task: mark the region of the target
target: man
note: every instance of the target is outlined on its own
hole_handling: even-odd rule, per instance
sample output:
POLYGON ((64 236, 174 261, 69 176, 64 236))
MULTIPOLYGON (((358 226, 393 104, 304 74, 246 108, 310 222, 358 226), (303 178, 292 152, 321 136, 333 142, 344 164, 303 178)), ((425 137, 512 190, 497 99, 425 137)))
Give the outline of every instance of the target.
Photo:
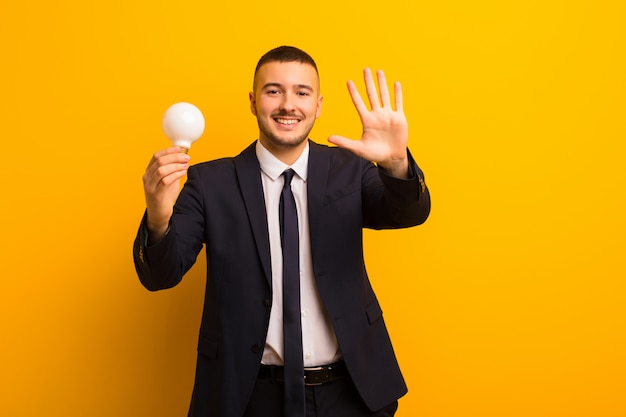
POLYGON ((196 375, 189 416, 267 417, 326 416, 394 416, 398 399, 407 392, 382 317, 382 312, 370 284, 363 261, 362 228, 402 228, 424 223, 430 211, 430 197, 422 174, 407 149, 408 129, 402 106, 401 86, 396 82, 394 110, 383 71, 377 73, 379 93, 370 70, 363 72, 371 110, 367 108, 352 81, 347 86, 364 128, 360 141, 337 136, 328 138, 335 148, 317 144, 307 138, 323 105, 317 68, 311 56, 296 48, 283 46, 267 52, 257 64, 249 105, 259 124, 259 138, 239 155, 189 167, 189 157, 174 147, 155 153, 143 177, 147 209, 134 244, 135 265, 142 284, 151 291, 174 287, 193 263, 205 244, 208 268, 205 301, 199 339, 196 375), (179 181, 186 173, 189 177, 179 196, 179 181))

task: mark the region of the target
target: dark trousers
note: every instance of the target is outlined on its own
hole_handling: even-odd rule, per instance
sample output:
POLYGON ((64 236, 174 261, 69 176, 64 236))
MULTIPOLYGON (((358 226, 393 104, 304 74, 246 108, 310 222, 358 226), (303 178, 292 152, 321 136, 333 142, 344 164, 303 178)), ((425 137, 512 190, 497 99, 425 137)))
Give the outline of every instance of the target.
MULTIPOLYGON (((382 410, 372 412, 366 407, 349 377, 345 377, 338 380, 318 386, 309 386, 305 387, 306 403, 306 417, 393 417, 398 407, 397 401, 391 404, 382 410)), ((243 417, 283 417, 283 383, 269 379, 257 379, 252 396, 243 417)))

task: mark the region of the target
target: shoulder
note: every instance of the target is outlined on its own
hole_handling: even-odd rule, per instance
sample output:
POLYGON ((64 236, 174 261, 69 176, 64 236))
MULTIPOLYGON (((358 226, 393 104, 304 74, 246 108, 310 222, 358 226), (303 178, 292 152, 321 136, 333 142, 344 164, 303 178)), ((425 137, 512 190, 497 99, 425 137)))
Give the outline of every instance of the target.
POLYGON ((188 182, 211 183, 223 183, 235 178, 234 158, 231 157, 202 162, 189 167, 188 174, 188 182))
POLYGON ((232 169, 234 166, 234 157, 223 157, 225 158, 214 159, 216 160, 205 161, 195 164, 190 167, 190 170, 193 170, 199 172, 211 171, 232 169))
POLYGON ((238 165, 249 163, 255 164, 256 156, 253 143, 245 149, 238 155, 234 157, 225 157, 196 164, 190 167, 189 172, 189 177, 199 176, 202 177, 209 175, 215 178, 219 178, 223 176, 231 176, 235 175, 238 165))
POLYGON ((331 164, 352 164, 363 165, 369 162, 346 149, 335 146, 331 146, 310 141, 310 146, 311 158, 327 158, 331 164))

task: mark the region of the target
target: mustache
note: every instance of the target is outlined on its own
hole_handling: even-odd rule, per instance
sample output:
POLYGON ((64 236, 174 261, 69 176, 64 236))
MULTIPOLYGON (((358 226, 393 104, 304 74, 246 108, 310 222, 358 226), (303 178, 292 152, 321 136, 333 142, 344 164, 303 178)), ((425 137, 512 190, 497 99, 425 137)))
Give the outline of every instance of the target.
POLYGON ((281 111, 279 111, 272 114, 273 119, 274 118, 281 117, 292 117, 302 119, 305 117, 295 112, 281 111))

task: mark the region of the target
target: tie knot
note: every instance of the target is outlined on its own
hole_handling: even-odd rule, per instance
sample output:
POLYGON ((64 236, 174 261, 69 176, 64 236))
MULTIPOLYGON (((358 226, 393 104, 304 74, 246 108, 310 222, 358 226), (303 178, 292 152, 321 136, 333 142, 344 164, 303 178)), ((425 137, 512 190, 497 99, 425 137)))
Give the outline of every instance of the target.
POLYGON ((285 185, 290 185, 292 180, 295 173, 295 171, 291 168, 286 170, 282 173, 283 177, 284 175, 285 185))

